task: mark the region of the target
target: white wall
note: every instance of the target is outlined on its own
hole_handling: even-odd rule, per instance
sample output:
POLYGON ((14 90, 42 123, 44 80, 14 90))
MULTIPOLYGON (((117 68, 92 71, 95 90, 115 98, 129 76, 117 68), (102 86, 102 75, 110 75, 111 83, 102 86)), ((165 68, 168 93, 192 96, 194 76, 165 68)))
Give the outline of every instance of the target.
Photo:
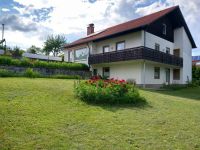
POLYGON ((149 48, 155 49, 155 43, 158 43, 160 46, 160 51, 165 52, 166 52, 166 47, 170 48, 170 54, 173 54, 174 45, 175 44, 171 42, 157 36, 147 32, 145 32, 145 38, 146 38, 145 42, 145 46, 149 48))
POLYGON ((181 70, 181 83, 184 84, 189 80, 187 79, 192 80, 192 46, 188 37, 186 33, 184 28, 182 27, 177 29, 174 32, 174 49, 180 49, 180 56, 183 57, 183 68, 181 70))
POLYGON ((91 52, 92 54, 96 54, 103 53, 103 46, 109 45, 110 47, 110 51, 115 51, 116 49, 116 43, 121 41, 125 41, 125 48, 131 48, 141 46, 143 45, 142 31, 137 32, 133 33, 132 33, 118 37, 97 42, 94 43, 93 50, 91 52))
POLYGON ((142 62, 140 61, 135 61, 131 62, 121 62, 109 64, 103 64, 93 65, 92 67, 93 69, 97 69, 97 73, 100 75, 102 75, 103 74, 102 69, 103 71, 103 67, 110 67, 110 78, 120 79, 124 79, 125 80, 130 79, 135 80, 137 84, 141 84, 142 80, 142 73, 141 75, 142 67, 142 62))

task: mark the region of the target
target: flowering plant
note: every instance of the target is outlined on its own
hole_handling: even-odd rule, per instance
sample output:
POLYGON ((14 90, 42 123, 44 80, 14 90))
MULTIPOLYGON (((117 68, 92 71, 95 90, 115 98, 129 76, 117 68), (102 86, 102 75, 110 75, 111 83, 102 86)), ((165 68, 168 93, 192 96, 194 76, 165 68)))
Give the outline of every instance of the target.
POLYGON ((139 93, 136 87, 131 84, 127 83, 125 80, 121 80, 115 79, 113 78, 104 80, 100 77, 98 76, 94 76, 89 80, 80 82, 80 83, 75 85, 75 92, 76 96, 83 100, 88 102, 101 103, 135 103, 140 101, 145 101, 139 94, 139 93))

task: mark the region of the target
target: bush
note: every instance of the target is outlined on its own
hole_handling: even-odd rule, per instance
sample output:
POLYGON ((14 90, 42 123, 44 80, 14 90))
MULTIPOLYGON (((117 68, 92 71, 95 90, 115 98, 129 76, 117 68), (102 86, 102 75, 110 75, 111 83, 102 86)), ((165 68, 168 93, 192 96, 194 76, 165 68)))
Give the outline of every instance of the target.
POLYGON ((173 90, 178 90, 183 89, 187 87, 187 85, 177 84, 171 84, 167 85, 165 84, 160 88, 164 89, 173 90))
POLYGON ((0 56, 0 65, 14 66, 27 67, 31 68, 35 67, 44 68, 61 69, 74 70, 89 70, 88 66, 85 64, 74 63, 60 62, 51 62, 35 60, 31 60, 27 58, 19 59, 14 59, 10 57, 2 56, 0 56))
POLYGON ((24 75, 25 77, 32 78, 36 78, 41 76, 39 72, 32 70, 34 69, 29 68, 25 70, 24 75))
POLYGON ((12 77, 16 75, 12 72, 5 69, 0 69, 0 77, 12 77))
POLYGON ((104 103, 117 104, 134 103, 145 102, 145 98, 141 97, 138 91, 135 86, 132 85, 127 83, 123 80, 116 80, 112 79, 108 80, 96 79, 91 79, 91 80, 79 82, 80 83, 76 83, 75 88, 75 95, 82 100, 91 103, 104 103))
POLYGON ((78 79, 82 78, 78 75, 63 75, 59 74, 61 75, 54 75, 50 76, 50 78, 63 79, 78 79))

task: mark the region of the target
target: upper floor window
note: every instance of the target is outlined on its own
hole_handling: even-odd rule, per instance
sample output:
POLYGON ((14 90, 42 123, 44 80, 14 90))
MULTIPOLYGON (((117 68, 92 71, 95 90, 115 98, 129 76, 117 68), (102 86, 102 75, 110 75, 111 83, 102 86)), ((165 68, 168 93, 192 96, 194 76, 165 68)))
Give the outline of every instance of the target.
POLYGON ((125 49, 125 41, 121 41, 123 42, 117 42, 116 45, 116 50, 121 50, 125 49))
POLYGON ((170 48, 168 47, 166 47, 166 53, 169 54, 170 54, 170 48))
POLYGON ((87 48, 83 48, 81 49, 75 50, 75 52, 74 59, 77 60, 86 60, 88 55, 88 49, 87 48))
POLYGON ((109 52, 110 51, 110 47, 107 45, 108 46, 104 46, 103 49, 103 53, 109 52))
POLYGON ((161 51, 160 50, 160 45, 156 43, 155 44, 155 50, 161 51))
POLYGON ((163 31, 162 31, 165 36, 166 34, 167 30, 166 32, 167 28, 167 25, 165 24, 163 24, 163 31))
POLYGON ((180 57, 180 49, 174 49, 173 54, 178 57, 180 57))

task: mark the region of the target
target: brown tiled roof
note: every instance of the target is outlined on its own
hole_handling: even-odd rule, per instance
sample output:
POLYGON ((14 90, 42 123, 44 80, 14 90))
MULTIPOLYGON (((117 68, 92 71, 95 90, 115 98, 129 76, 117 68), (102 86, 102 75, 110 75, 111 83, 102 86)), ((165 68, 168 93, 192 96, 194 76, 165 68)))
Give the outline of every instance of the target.
POLYGON ((110 27, 106 29, 101 32, 91 35, 88 36, 84 38, 82 38, 78 40, 66 45, 65 47, 67 48, 75 46, 86 43, 90 41, 91 41, 103 38, 120 33, 125 32, 131 30, 132 30, 143 27, 153 22, 167 14, 171 12, 177 8, 178 8, 178 6, 174 6, 152 14, 146 16, 133 20, 127 22, 114 26, 110 27))

